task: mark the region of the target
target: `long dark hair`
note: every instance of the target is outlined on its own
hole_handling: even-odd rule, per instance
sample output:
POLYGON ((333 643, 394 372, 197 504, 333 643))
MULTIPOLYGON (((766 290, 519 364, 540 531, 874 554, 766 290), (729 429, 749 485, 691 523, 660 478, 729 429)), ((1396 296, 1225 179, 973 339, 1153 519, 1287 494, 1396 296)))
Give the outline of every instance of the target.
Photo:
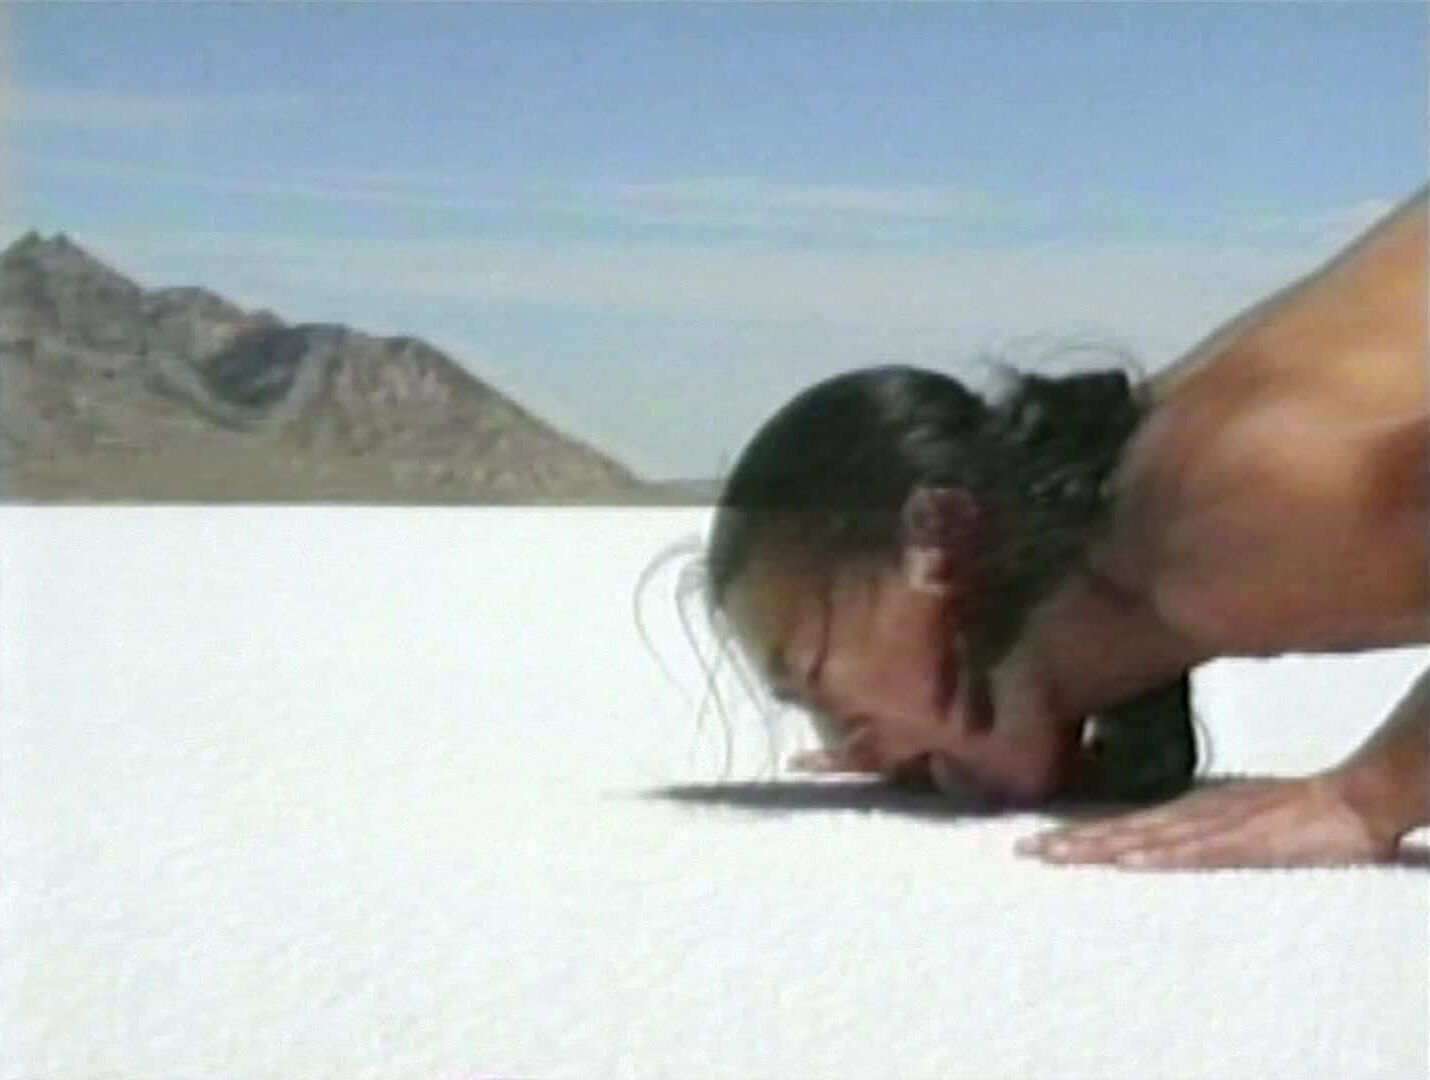
MULTIPOLYGON (((756 560, 775 556, 830 582, 835 575, 892 568, 902 556, 905 504, 917 488, 959 488, 971 496, 989 520, 970 573, 975 580, 964 632, 975 676, 985 675, 1016 640, 1031 612, 1077 565, 1115 507, 1112 479, 1128 441, 1150 406, 1147 392, 1127 374, 1125 360, 1118 367, 1057 377, 1006 371, 1004 390, 989 401, 946 374, 903 366, 883 366, 851 371, 817 384, 791 400, 758 429, 725 482, 704 554, 682 579, 680 609, 688 640, 695 643, 684 613, 684 599, 701 592, 713 627, 732 587, 756 560)), ((1102 749, 1084 763, 1067 795, 1140 801, 1174 796, 1190 783, 1198 763, 1189 679, 1186 672, 1094 717, 1102 749)), ((724 714, 713 667, 707 669, 707 691, 724 714)), ((826 741, 818 716, 809 718, 826 741)))
POLYGON ((976 566, 968 568, 975 581, 972 645, 978 663, 990 667, 1012 643, 1030 610, 1077 564, 1097 528, 1111 515, 1110 475, 1145 410, 1144 398, 1121 368, 1060 376, 1005 373, 1009 386, 991 403, 947 374, 905 366, 879 366, 841 374, 808 388, 775 413, 751 439, 727 480, 717 506, 705 560, 707 604, 720 611, 731 585, 759 558, 781 554, 817 576, 895 566, 903 550, 903 509, 917 488, 958 488, 971 496, 989 524, 976 566))

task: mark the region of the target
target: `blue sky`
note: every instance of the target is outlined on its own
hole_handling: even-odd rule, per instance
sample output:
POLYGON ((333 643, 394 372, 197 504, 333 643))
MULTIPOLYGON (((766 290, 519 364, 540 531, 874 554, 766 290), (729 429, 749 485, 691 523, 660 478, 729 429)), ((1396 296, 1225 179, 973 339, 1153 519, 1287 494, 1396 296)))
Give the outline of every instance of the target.
POLYGON ((294 321, 341 320, 369 330, 423 335, 538 412, 654 475, 721 469, 769 410, 813 379, 856 364, 899 360, 945 367, 978 381, 990 354, 1030 359, 1050 343, 1093 339, 1131 349, 1154 369, 1239 308, 1309 269, 1426 179, 1428 14, 1421 4, 566 4, 38 4, 6 5, 5 242, 28 228, 66 232, 148 286, 199 283, 294 321))

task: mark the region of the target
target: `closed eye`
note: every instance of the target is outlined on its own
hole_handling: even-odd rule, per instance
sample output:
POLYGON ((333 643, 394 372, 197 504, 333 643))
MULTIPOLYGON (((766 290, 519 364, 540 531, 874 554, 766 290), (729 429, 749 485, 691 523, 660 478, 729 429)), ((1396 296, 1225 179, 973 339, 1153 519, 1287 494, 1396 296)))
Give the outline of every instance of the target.
POLYGON ((807 707, 818 697, 818 690, 830 646, 832 617, 827 606, 825 617, 822 621, 821 641, 814 657, 802 671, 797 670, 786 659, 785 653, 778 647, 772 650, 767 666, 771 695, 776 702, 784 706, 807 707))

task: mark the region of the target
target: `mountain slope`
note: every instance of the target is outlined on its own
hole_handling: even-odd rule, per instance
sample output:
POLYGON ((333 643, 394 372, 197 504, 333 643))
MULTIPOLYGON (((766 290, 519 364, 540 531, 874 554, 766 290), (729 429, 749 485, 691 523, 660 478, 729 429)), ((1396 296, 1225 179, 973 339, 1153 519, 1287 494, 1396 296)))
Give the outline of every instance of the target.
POLYGON ((551 428, 431 346, 413 338, 378 338, 338 324, 288 325, 269 312, 248 312, 199 287, 145 290, 61 235, 45 238, 31 232, 0 254, 0 462, 9 497, 27 500, 73 499, 442 502, 650 502, 664 494, 604 454, 551 428))

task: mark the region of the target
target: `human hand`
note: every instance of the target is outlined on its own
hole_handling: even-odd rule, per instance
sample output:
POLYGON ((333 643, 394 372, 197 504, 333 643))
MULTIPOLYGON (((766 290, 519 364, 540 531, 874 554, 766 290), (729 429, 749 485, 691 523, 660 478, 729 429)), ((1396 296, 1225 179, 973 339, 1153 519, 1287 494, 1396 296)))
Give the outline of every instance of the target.
POLYGON ((1311 777, 1238 781, 1200 790, 1157 807, 1085 824, 1063 827, 1021 840, 1015 849, 1022 854, 1061 864, 1100 864, 1139 869, 1170 869, 1334 865, 1387 861, 1395 856, 1399 838, 1380 827, 1348 797, 1343 777, 1332 771, 1311 777))

